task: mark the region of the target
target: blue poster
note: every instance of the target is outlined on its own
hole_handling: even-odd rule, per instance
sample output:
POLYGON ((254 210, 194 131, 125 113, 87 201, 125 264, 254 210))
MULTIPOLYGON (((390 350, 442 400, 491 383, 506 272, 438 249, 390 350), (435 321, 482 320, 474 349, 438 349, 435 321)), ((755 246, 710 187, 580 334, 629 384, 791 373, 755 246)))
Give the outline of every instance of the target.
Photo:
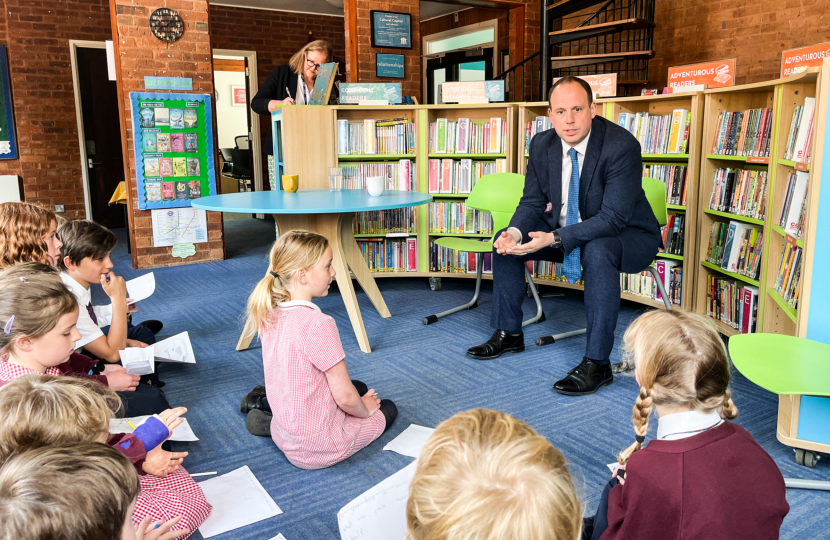
POLYGON ((11 88, 6 46, 0 46, 0 160, 11 159, 18 159, 18 151, 16 139, 16 132, 15 121, 13 111, 13 103, 11 97, 11 88))
POLYGON ((405 59, 404 55, 386 54, 378 53, 376 56, 376 77, 404 78, 404 63, 405 59))
POLYGON ((397 48, 412 49, 411 26, 411 15, 407 13, 391 12, 372 10, 370 19, 371 23, 371 46, 376 47, 397 48))
POLYGON ((340 92, 340 104, 358 104, 362 101, 369 100, 386 100, 390 104, 401 104, 401 83, 341 83, 339 88, 340 92))

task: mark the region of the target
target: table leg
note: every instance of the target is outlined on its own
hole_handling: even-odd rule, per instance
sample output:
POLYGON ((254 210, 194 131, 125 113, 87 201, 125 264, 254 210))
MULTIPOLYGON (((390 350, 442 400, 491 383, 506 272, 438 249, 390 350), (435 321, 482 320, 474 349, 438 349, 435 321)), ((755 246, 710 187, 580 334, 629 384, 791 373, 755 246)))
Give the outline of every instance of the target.
POLYGON ((340 230, 341 242, 348 266, 352 271, 366 294, 376 309, 383 318, 390 318, 391 314, 366 263, 365 259, 354 238, 350 214, 343 214, 341 218, 340 230))

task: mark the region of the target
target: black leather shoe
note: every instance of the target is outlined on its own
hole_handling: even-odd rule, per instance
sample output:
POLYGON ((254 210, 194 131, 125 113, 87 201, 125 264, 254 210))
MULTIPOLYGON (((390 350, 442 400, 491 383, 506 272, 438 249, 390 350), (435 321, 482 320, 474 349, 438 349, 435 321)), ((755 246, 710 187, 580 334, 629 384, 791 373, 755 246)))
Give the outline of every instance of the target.
POLYGON ((609 363, 598 363, 597 361, 584 357, 581 363, 569 372, 567 376, 554 384, 553 390, 558 393, 571 396, 581 396, 595 393, 598 389, 604 386, 609 385, 613 382, 613 374, 609 363))
POLYGON ((240 413, 246 414, 251 410, 261 409, 262 399, 267 394, 264 386, 258 385, 250 392, 244 396, 243 396, 240 407, 240 413))
POLYGON ((516 336, 512 336, 503 330, 496 330, 489 340, 481 345, 472 347, 467 351, 467 355, 478 360, 491 360, 497 358, 505 352, 511 352, 516 353, 525 351, 525 347, 522 333, 516 336))
POLYGON ((248 414, 246 420, 246 429, 253 435, 263 437, 270 437, 270 427, 272 418, 272 414, 259 410, 254 409, 248 414))
POLYGON ((147 327, 155 335, 159 333, 163 327, 163 322, 156 320, 146 320, 141 322, 136 326, 142 326, 147 327))

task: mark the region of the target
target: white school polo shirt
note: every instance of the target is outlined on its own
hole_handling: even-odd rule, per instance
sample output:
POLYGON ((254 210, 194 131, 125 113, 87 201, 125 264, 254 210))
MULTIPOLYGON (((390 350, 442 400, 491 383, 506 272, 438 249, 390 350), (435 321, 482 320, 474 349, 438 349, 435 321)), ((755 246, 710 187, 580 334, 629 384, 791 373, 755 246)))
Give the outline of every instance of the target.
POLYGON ((87 305, 91 303, 91 294, 89 289, 85 288, 74 279, 63 271, 60 276, 65 285, 67 286, 77 299, 79 306, 79 316, 77 328, 81 334, 81 338, 75 344, 77 350, 104 335, 100 328, 111 324, 112 314, 112 306, 93 306, 93 310, 97 318, 98 324, 93 321, 88 312, 87 305))

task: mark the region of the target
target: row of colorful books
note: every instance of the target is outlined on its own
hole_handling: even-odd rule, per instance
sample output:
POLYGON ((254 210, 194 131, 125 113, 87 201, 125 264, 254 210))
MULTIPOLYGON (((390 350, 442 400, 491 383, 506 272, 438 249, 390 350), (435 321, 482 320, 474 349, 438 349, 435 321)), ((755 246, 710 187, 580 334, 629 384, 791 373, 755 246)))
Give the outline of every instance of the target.
MULTIPOLYGON (((477 253, 465 252, 444 248, 431 241, 430 258, 430 268, 432 272, 465 273, 469 273, 473 274, 477 273, 477 253)), ((482 259, 482 273, 487 274, 492 274, 492 252, 484 253, 482 259)))
POLYGON ((456 121, 440 118, 435 122, 430 123, 429 142, 429 153, 464 154, 497 154, 506 152, 507 124, 499 117, 493 117, 488 120, 472 121, 468 118, 460 118, 456 121))
POLYGON ((684 253, 685 229, 686 215, 681 213, 677 214, 673 213, 668 215, 668 219, 667 224, 662 227, 661 231, 664 247, 660 252, 682 256, 684 253))
POLYGON ((688 154, 688 144, 690 120, 691 115, 689 111, 684 109, 675 109, 671 115, 651 115, 647 112, 627 113, 620 113, 618 119, 618 125, 624 127, 636 137, 640 143, 642 154, 688 154))
MULTIPOLYGON (((528 261, 528 266, 534 278, 547 279, 562 282, 567 282, 568 281, 564 273, 564 264, 548 261, 528 261)), ((584 285, 584 281, 580 280, 574 284, 584 285)))
MULTIPOLYGON (((654 264, 671 304, 680 305, 682 298, 682 263, 678 261, 657 260, 654 264)), ((648 271, 644 271, 637 274, 620 273, 620 280, 621 291, 662 302, 662 295, 652 274, 648 271)))
POLYGON ((815 98, 809 97, 805 97, 804 104, 795 107, 791 123, 784 154, 784 159, 798 161, 798 162, 809 163, 813 128, 813 122, 815 106, 815 98))
POLYGON ((768 178, 768 172, 764 171, 724 168, 720 168, 715 171, 714 181, 710 197, 709 208, 715 210, 758 219, 764 219, 766 199, 765 195, 768 178))
POLYGON ((385 177, 385 190, 417 191, 417 172, 410 159, 403 159, 397 162, 367 163, 354 163, 342 164, 343 189, 365 189, 367 185, 366 181, 367 177, 381 176, 385 177))
POLYGON ((382 238, 361 238, 356 241, 371 272, 385 273, 390 272, 412 272, 418 269, 417 238, 396 239, 382 238))
POLYGON ((807 201, 807 188, 809 173, 801 171, 797 171, 790 174, 788 180, 787 188, 779 219, 779 225, 783 228, 786 233, 799 238, 803 235, 804 223, 807 201))
POLYGON ((720 113, 718 120, 715 126, 715 132, 711 154, 751 157, 770 157, 771 131, 773 120, 772 108, 761 108, 741 111, 728 111, 720 113))
POLYGON ((507 172, 507 159, 499 159, 487 162, 483 161, 474 161, 468 158, 457 160, 447 158, 443 159, 429 159, 429 176, 428 189, 429 193, 437 193, 458 194, 469 193, 481 177, 488 174, 507 172))
POLYGON ((406 208, 386 210, 357 212, 353 225, 353 230, 354 234, 413 234, 417 233, 417 207, 406 207, 406 208))
POLYGON ((658 179, 666 184, 667 200, 667 204, 682 205, 686 205, 688 166, 645 164, 644 164, 642 176, 645 177, 658 179))
POLYGON ((416 144, 416 125, 405 118, 385 120, 366 119, 352 123, 345 119, 337 119, 338 155, 380 155, 415 154, 416 144))
POLYGON ((534 120, 526 123, 525 140, 525 145, 524 154, 529 154, 531 139, 537 134, 551 129, 552 125, 548 116, 537 116, 534 120))
POLYGON ((757 329, 758 288, 750 285, 714 275, 709 275, 706 300, 707 315, 745 333, 755 333, 757 329))
POLYGON ((791 307, 797 307, 798 300, 800 289, 801 267, 802 259, 802 249, 787 242, 781 257, 774 287, 775 289, 791 307))
POLYGON ((494 234, 492 215, 488 212, 484 212, 471 208, 463 201, 435 201, 430 204, 430 233, 435 234, 449 233, 456 234, 494 234))
POLYGON ((731 221, 727 223, 717 221, 713 223, 707 251, 707 261, 717 265, 723 270, 746 276, 752 279, 757 279, 760 267, 760 262, 763 244, 763 232, 760 227, 736 221, 731 221))

